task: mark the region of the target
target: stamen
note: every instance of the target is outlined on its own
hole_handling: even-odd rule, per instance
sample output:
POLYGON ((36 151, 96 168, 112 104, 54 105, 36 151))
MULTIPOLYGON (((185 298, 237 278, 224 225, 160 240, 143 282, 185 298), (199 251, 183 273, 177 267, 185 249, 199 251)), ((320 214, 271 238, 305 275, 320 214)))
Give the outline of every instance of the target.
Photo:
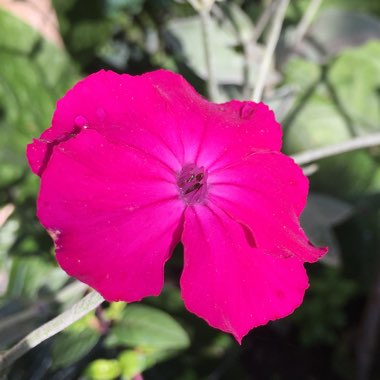
POLYGON ((194 165, 186 165, 179 174, 177 179, 177 183, 179 190, 180 194, 184 201, 188 204, 201 203, 205 200, 207 192, 207 185, 206 180, 207 174, 203 167, 199 168, 194 165))
POLYGON ((185 194, 188 194, 192 192, 200 189, 203 185, 204 184, 197 183, 195 184, 191 187, 185 191, 185 194))

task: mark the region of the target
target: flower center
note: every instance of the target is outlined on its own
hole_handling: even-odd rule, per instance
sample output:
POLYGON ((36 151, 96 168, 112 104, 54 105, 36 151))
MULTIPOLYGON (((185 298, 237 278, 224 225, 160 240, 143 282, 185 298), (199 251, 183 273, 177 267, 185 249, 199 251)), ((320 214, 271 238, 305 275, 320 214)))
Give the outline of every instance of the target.
POLYGON ((200 168, 195 165, 185 165, 182 170, 178 175, 177 179, 177 183, 181 197, 188 204, 202 203, 205 199, 207 194, 207 172, 204 167, 200 167, 200 168))

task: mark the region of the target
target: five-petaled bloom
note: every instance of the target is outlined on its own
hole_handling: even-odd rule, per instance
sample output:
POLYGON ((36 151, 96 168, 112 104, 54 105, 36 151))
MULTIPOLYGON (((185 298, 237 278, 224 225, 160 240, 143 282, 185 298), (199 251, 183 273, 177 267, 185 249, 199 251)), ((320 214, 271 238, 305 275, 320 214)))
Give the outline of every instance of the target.
POLYGON ((182 240, 184 248, 184 267, 180 283, 182 294, 186 307, 214 327, 234 335, 238 342, 251 328, 288 315, 301 304, 308 281, 303 262, 316 262, 327 250, 312 246, 300 227, 299 217, 305 205, 309 184, 301 170, 291 159, 280 153, 282 131, 268 107, 261 103, 233 101, 223 104, 210 103, 199 95, 180 75, 160 70, 140 76, 120 75, 110 71, 101 71, 82 80, 58 102, 51 127, 26 148, 31 169, 42 178, 38 204, 38 218, 55 240, 57 261, 66 272, 96 289, 109 301, 121 300, 131 302, 159 294, 163 286, 164 266, 176 245, 182 240))

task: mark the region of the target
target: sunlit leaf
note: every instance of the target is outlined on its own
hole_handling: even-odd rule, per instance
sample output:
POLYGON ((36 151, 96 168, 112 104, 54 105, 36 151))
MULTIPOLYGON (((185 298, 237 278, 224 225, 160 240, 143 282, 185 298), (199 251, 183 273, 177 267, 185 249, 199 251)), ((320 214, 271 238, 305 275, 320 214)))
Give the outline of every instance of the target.
POLYGON ((116 360, 99 359, 92 362, 88 367, 85 372, 87 378, 91 380, 112 380, 118 378, 121 373, 120 363, 116 360))
POLYGON ((14 257, 12 261, 9 277, 9 281, 6 293, 8 297, 15 298, 19 297, 32 298, 37 296, 40 291, 51 292, 57 291, 67 280, 67 275, 61 270, 45 260, 41 257, 14 257))
POLYGON ((169 315, 164 312, 154 308, 143 305, 128 305, 125 310, 123 319, 113 326, 107 340, 108 346, 118 346, 122 345, 136 347, 154 348, 161 349, 182 349, 187 347, 189 343, 189 339, 184 329, 169 315))
POLYGON ((65 52, 46 41, 33 29, 12 15, 0 9, 0 163, 0 186, 19 177, 22 173, 26 165, 25 156, 25 147, 32 137, 38 136, 42 130, 49 126, 52 113, 56 101, 63 93, 77 78, 76 71, 65 52))
MULTIPOLYGON (((245 21, 247 17, 237 13, 236 10, 232 12, 230 19, 226 18, 219 20, 212 18, 209 26, 210 32, 209 34, 212 58, 213 70, 215 77, 219 84, 230 84, 241 85, 243 82, 243 72, 244 58, 241 46, 242 39, 247 39, 247 21, 242 26, 240 21, 243 17, 245 21), (237 28, 232 21, 232 18, 236 18, 237 28), (244 28, 239 31, 240 25, 244 28)), ((168 30, 177 40, 177 44, 172 43, 177 56, 193 69, 203 79, 207 78, 206 60, 204 54, 201 22, 199 17, 193 17, 174 20, 169 23, 168 30)), ((260 45, 253 45, 248 60, 250 83, 252 84, 256 81, 258 69, 262 60, 263 50, 260 45)), ((268 83, 274 83, 278 80, 278 76, 272 68, 268 76, 268 83)))
POLYGON ((86 328, 78 333, 69 331, 66 331, 58 335, 54 341, 52 349, 53 368, 58 368, 68 366, 80 360, 94 348, 99 339, 99 334, 94 329, 86 328))
POLYGON ((380 20, 372 15, 355 10, 351 10, 342 8, 335 8, 331 7, 322 10, 312 26, 308 34, 313 41, 315 47, 317 46, 326 53, 332 55, 337 53, 346 48, 359 45, 371 40, 380 38, 380 20))

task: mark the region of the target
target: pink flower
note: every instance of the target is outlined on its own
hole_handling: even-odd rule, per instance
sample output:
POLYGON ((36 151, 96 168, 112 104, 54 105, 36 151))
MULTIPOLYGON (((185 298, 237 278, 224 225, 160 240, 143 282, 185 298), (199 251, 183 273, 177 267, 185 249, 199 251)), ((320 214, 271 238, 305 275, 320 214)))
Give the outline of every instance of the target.
POLYGON ((38 203, 38 218, 55 240, 57 261, 66 272, 99 291, 107 300, 133 302, 148 296, 159 295, 163 285, 164 266, 177 243, 182 242, 184 246, 184 268, 180 285, 186 307, 214 327, 234 335, 238 342, 251 328, 288 315, 301 304, 308 281, 303 262, 317 261, 327 250, 313 247, 300 227, 299 217, 305 205, 309 184, 301 170, 292 160, 281 153, 281 130, 271 111, 262 103, 232 101, 224 104, 213 104, 200 97, 180 75, 161 70, 139 76, 119 75, 109 71, 101 71, 82 80, 58 102, 51 127, 26 148, 31 169, 42 178, 38 203))

